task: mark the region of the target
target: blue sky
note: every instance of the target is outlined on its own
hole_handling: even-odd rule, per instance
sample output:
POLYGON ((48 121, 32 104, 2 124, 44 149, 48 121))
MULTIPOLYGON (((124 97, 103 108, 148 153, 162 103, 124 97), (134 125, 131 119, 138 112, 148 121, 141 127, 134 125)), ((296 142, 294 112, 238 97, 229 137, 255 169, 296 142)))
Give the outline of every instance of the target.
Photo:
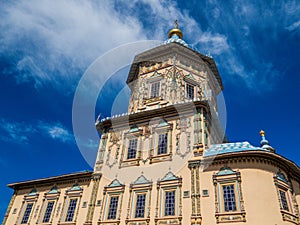
MULTIPOLYGON (((225 88, 224 93, 227 111, 227 123, 226 132, 230 141, 248 141, 252 144, 258 146, 260 141, 259 130, 264 128, 268 140, 278 153, 300 164, 298 141, 300 122, 299 123, 300 73, 299 63, 300 57, 300 4, 296 1, 218 1, 214 0, 174 1, 145 0, 139 1, 84 1, 20 0, 22 1, 1 1, 0 6, 1 19, 0 24, 0 102, 1 106, 0 115, 0 188, 1 192, 0 207, 0 215, 2 219, 12 193, 5 185, 9 183, 90 169, 77 147, 72 131, 72 106, 74 94, 80 78, 95 59, 113 48, 126 43, 142 40, 165 40, 174 20, 178 19, 186 42, 203 53, 212 55, 217 63, 225 88)), ((95 111, 109 117, 114 96, 124 87, 128 68, 124 68, 114 75, 100 94, 95 111)), ((94 152, 97 148, 97 141, 92 140, 87 144, 94 152)))

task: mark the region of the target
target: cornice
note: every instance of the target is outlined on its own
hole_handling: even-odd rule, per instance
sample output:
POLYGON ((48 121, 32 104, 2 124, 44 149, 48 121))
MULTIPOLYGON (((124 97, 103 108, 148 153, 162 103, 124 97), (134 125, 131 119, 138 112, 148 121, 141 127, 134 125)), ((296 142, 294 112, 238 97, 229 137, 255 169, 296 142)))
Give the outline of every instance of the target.
POLYGON ((131 82, 135 79, 138 74, 138 69, 140 65, 146 62, 152 62, 154 61, 159 62, 168 57, 172 54, 176 53, 177 55, 182 56, 189 61, 197 68, 202 64, 206 66, 211 70, 218 82, 223 91, 223 86, 221 78, 215 62, 213 58, 204 55, 190 48, 181 45, 177 43, 168 43, 170 44, 161 45, 157 47, 136 55, 130 69, 127 80, 127 84, 131 82))
POLYGON ((144 123, 148 123, 151 119, 160 117, 161 118, 175 118, 181 115, 193 113, 193 109, 204 108, 210 117, 211 114, 208 101, 189 101, 171 105, 155 109, 147 110, 135 113, 130 114, 126 114, 122 116, 111 118, 106 119, 96 124, 97 131, 101 133, 104 129, 109 128, 114 124, 114 128, 126 126, 130 125, 140 124, 144 123), (192 105, 194 107, 191 107, 191 103, 192 105))
POLYGON ((255 159, 262 162, 266 162, 272 164, 277 167, 289 173, 292 178, 300 182, 300 167, 292 161, 278 154, 271 152, 259 150, 252 150, 250 151, 246 151, 230 153, 225 153, 223 154, 206 157, 202 160, 201 161, 201 165, 206 166, 210 164, 224 164, 238 162, 249 162, 253 160, 251 159, 255 159))
POLYGON ((43 186, 51 184, 55 184, 68 183, 75 181, 73 180, 81 181, 81 182, 89 180, 93 178, 93 172, 91 171, 86 171, 82 172, 79 172, 75 173, 67 174, 56 176, 45 178, 38 179, 25 181, 8 184, 7 186, 15 190, 16 190, 33 187, 34 186, 43 186))

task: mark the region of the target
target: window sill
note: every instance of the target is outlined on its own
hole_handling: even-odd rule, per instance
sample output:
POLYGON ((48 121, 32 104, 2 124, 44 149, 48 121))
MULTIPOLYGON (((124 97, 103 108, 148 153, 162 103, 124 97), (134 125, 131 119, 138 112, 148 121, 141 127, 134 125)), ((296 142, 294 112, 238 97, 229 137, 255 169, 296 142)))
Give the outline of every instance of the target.
POLYGON ((98 223, 96 224, 101 225, 106 224, 115 225, 119 225, 120 224, 120 220, 107 220, 103 221, 98 221, 98 223))
POLYGON ((150 164, 155 163, 166 161, 171 161, 172 159, 172 154, 170 153, 166 153, 168 154, 163 154, 152 156, 150 158, 150 164))
POLYGON ((133 158, 135 159, 124 160, 120 162, 120 166, 119 166, 120 168, 134 166, 139 166, 139 160, 141 159, 137 158, 133 158))
POLYGON ((160 218, 156 218, 155 220, 155 224, 165 224, 180 225, 181 223, 182 217, 180 216, 167 216, 160 218))
POLYGON ((246 214, 245 212, 241 212, 237 211, 239 212, 232 212, 216 213, 215 217, 216 216, 217 223, 224 223, 241 222, 246 222, 246 217, 245 219, 246 214))
POLYGON ((290 212, 283 210, 281 210, 282 217, 284 221, 286 221, 296 224, 298 224, 298 217, 293 214, 290 212))
POLYGON ((58 225, 76 225, 76 222, 59 222, 58 225))
POLYGON ((125 222, 127 225, 134 225, 138 224, 141 225, 145 225, 149 224, 150 218, 134 218, 130 219, 126 219, 125 222))
POLYGON ((143 104, 147 105, 151 106, 149 105, 155 104, 160 101, 163 100, 160 96, 155 97, 147 98, 143 99, 143 104))

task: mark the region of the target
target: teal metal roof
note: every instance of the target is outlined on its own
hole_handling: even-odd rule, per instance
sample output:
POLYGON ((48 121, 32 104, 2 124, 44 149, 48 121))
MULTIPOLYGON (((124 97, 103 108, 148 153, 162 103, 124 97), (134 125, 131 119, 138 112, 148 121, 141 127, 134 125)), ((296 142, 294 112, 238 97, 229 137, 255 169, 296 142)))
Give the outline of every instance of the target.
POLYGON ((28 195, 29 196, 33 196, 37 195, 37 190, 34 188, 33 188, 28 195))
POLYGON ((170 170, 164 177, 161 181, 176 180, 178 179, 178 177, 174 175, 170 170))
POLYGON ((238 152, 249 151, 259 150, 264 151, 269 151, 265 149, 260 147, 256 147, 252 145, 248 142, 234 142, 236 143, 231 143, 215 144, 211 145, 211 147, 205 150, 204 155, 204 157, 212 156, 217 155, 228 153, 238 152))
POLYGON ((83 189, 77 184, 76 184, 69 190, 72 191, 79 191, 83 189))
POLYGON ((180 39, 180 37, 178 35, 174 34, 173 33, 172 37, 171 37, 164 42, 164 44, 175 43, 173 42, 178 43, 186 47, 190 47, 188 45, 184 40, 180 39))
POLYGON ((227 167, 223 167, 217 174, 218 175, 229 175, 237 173, 231 169, 232 168, 227 167))
POLYGON ((48 193, 50 194, 54 194, 58 193, 58 188, 55 186, 53 187, 52 188, 48 193))
POLYGON ((118 179, 114 179, 108 186, 109 187, 117 187, 122 186, 122 185, 118 179))
POLYGON ((135 184, 145 184, 150 183, 150 181, 146 179, 147 178, 143 175, 141 175, 141 177, 140 175, 134 183, 135 184))

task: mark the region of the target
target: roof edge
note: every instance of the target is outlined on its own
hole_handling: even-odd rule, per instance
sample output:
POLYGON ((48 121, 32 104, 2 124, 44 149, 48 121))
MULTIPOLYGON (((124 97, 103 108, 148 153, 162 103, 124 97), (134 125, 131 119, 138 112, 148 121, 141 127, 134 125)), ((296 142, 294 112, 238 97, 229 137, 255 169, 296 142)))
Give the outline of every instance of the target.
POLYGON ((7 184, 7 186, 13 189, 17 189, 23 186, 27 186, 34 185, 38 183, 54 182, 60 180, 67 180, 77 178, 83 178, 91 176, 94 172, 92 171, 90 171, 86 170, 88 171, 83 171, 72 173, 54 176, 43 178, 36 179, 32 180, 29 180, 18 182, 7 184))

